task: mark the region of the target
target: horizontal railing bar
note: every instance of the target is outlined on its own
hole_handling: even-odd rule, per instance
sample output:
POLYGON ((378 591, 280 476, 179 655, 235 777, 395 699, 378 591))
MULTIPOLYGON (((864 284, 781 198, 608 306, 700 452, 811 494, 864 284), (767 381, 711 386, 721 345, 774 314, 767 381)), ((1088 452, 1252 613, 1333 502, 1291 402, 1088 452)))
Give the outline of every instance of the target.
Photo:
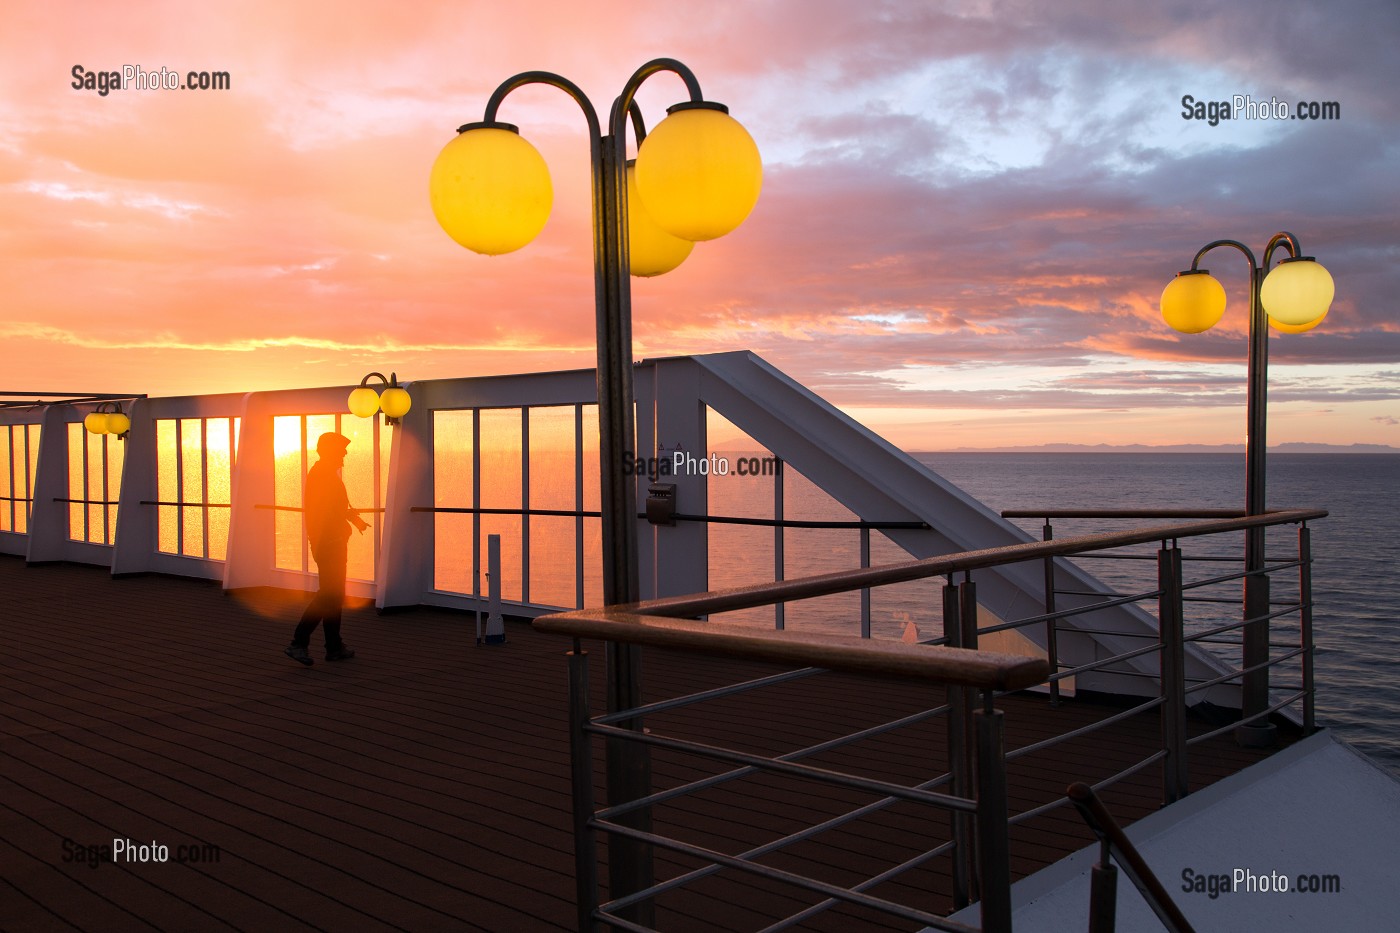
MULTIPOLYGON (((672 520, 705 523, 750 525, 769 527, 824 529, 881 529, 930 530, 931 526, 922 521, 836 521, 771 519, 737 516, 720 516, 676 513, 671 516, 672 520)), ((448 507, 411 507, 409 512, 422 513, 444 513, 573 517, 601 517, 600 511, 539 509, 448 507)), ((636 517, 642 519, 648 517, 642 511, 636 517)))
POLYGON ((1160 706, 1166 701, 1161 697, 1154 697, 1143 703, 1114 714, 1106 719, 1085 725, 1066 733, 1006 752, 1005 760, 1009 762, 1055 745, 1061 742, 1089 734, 1100 729, 1143 712, 1160 706))
POLYGON ((1259 671, 1297 656, 1307 650, 1300 646, 1296 649, 1283 656, 1264 661, 1236 671, 1229 671, 1207 681, 1201 681, 1186 688, 1182 693, 1193 693, 1215 685, 1238 679, 1251 671, 1259 671))
MULTIPOLYGON (((1091 786, 1096 792, 1107 787, 1136 773, 1153 763, 1166 757, 1167 753, 1165 749, 1160 749, 1148 757, 1091 786)), ((1066 796, 1009 818, 1008 825, 1017 825, 1057 808, 1071 801, 1066 796)))
MULTIPOLYGON (((1156 651, 1161 649, 1160 641, 1147 646, 1104 659, 1097 660, 1074 668, 1062 668, 1054 675, 1052 679, 1062 679, 1086 671, 1098 669, 1107 665, 1127 660, 1156 651)), ((1127 674, 1133 672, 1110 672, 1127 674)), ((1146 675, 1156 677, 1155 673, 1146 675)))
POLYGON ((1274 667, 1294 657, 1301 655, 1307 649, 1299 647, 1290 652, 1254 665, 1229 672, 1211 680, 1197 683, 1182 692, 1188 693, 1207 688, 1216 684, 1243 677, 1246 674, 1267 668, 1274 667))
POLYGON ((976 802, 962 797, 922 791, 910 787, 791 762, 786 762, 693 741, 616 727, 590 724, 585 729, 593 733, 748 766, 767 771, 886 796, 896 797, 960 812, 976 812, 976 802))
MULTIPOLYGON (((565 517, 601 517, 601 511, 541 509, 452 507, 411 507, 409 511, 415 513, 477 514, 486 515, 519 515, 565 517)), ((637 518, 644 518, 645 514, 639 514, 637 518)))
MULTIPOLYGON (((753 859, 778 851, 793 843, 802 841, 884 809, 896 801, 894 797, 884 797, 784 837, 769 842, 740 854, 738 858, 753 859)), ((603 905, 603 909, 617 909, 682 886, 718 871, 720 866, 712 865, 697 869, 656 884, 649 888, 615 900, 603 905)), ((637 801, 595 812, 594 820, 611 821, 617 816, 636 808, 633 803, 649 804, 670 791, 652 795, 644 801, 637 801)), ((953 780, 950 773, 916 786, 919 790, 928 790, 953 780)), ((795 755, 807 756, 829 748, 814 747, 782 756, 778 760, 791 760, 795 755)), ((754 768, 742 768, 719 777, 744 776, 756 772, 754 768)), ((931 853, 925 853, 925 857, 931 857, 952 844, 951 842, 931 853)), ((821 745, 837 748, 838 739, 821 745)), ((701 782, 712 786, 717 781, 706 779, 701 782)))
MULTIPOLYGON (((756 773, 756 768, 746 766, 657 792, 645 797, 608 807, 595 813, 598 818, 611 819, 635 810, 697 792, 756 773)), ((936 708, 915 713, 897 720, 885 723, 776 756, 775 760, 794 761, 840 748, 852 743, 912 725, 949 711, 946 704, 936 708)), ((945 775, 924 785, 917 785, 921 789, 930 789, 951 780, 951 775, 945 775)))
POLYGON ((0 501, 19 502, 32 502, 35 500, 31 497, 20 497, 0 496, 0 501))
MULTIPOLYGON (((1076 555, 1076 559, 1133 560, 1148 561, 1158 560, 1155 554, 1118 554, 1092 552, 1076 555)), ((1209 562, 1238 563, 1242 562, 1242 555, 1224 556, 1198 555, 1198 556, 1183 555, 1182 559, 1183 563, 1205 563, 1209 562)), ((1267 564, 1279 563, 1275 560, 1265 560, 1267 564)))
MULTIPOLYGON (((252 507, 258 510, 265 510, 299 512, 305 511, 303 507, 261 504, 257 504, 252 507)), ((381 513, 387 510, 384 508, 373 508, 369 507, 357 508, 352 506, 352 510, 359 513, 381 513)), ((177 505, 181 503, 159 503, 164 504, 177 505)), ((197 505, 200 503, 186 503, 186 505, 197 505)))
POLYGON ((1145 633, 1083 628, 1077 626, 1072 628, 1057 628, 1057 632, 1066 633, 1103 635, 1136 638, 1148 638, 1159 641, 1159 635, 1154 632, 1145 633))
POLYGON ((1001 517, 1008 518, 1170 518, 1195 519, 1227 519, 1243 517, 1247 512, 1239 509, 1048 509, 1041 510, 1028 509, 1010 509, 1001 511, 1001 517))
POLYGON ((82 499, 54 497, 52 501, 63 503, 77 504, 98 505, 117 505, 120 503, 116 500, 104 500, 82 499))
POLYGON ((140 500, 137 504, 145 506, 160 506, 181 507, 190 508, 194 507, 217 508, 231 508, 231 503, 189 502, 178 502, 146 500, 140 500))
POLYGON ((773 686, 825 672, 822 668, 807 667, 783 672, 744 682, 711 689, 668 699, 593 718, 592 722, 608 725, 662 712, 709 700, 728 696, 768 686, 773 686))
POLYGON ((1269 715, 1280 710, 1307 695, 1308 691, 1301 690, 1282 701, 1246 718, 1230 723, 1197 737, 1188 740, 1186 744, 1189 746, 1201 743, 1240 726, 1269 715))
MULTIPOLYGON (((1042 624, 1048 621, 1086 614, 1159 596, 1162 591, 1156 590, 1141 594, 1126 596, 1117 596, 1103 601, 1042 614, 993 626, 978 628, 979 633, 990 633, 1013 628, 1042 624)), ((1090 596, 1109 595, 1099 593, 1085 592, 1076 595, 1090 596)), ((1084 630, 1079 628, 1061 629, 1056 630, 1079 632, 1084 630)))
POLYGON ((1302 608, 1302 604, 1293 604, 1264 615, 1251 617, 1223 624, 1217 627, 1185 636, 1183 640, 1188 642, 1195 641, 1224 632, 1241 628, 1245 626, 1263 621, 1268 621, 1297 612, 1302 608))
POLYGON ((1043 682, 1050 669, 1045 660, 958 648, 929 646, 854 636, 808 634, 788 630, 754 631, 730 624, 655 617, 639 614, 620 607, 570 612, 539 617, 532 623, 537 630, 580 638, 590 638, 691 651, 850 672, 928 680, 983 689, 1019 689, 1043 682))
POLYGON ((760 876, 769 880, 782 882, 801 888, 953 933, 978 933, 978 929, 920 910, 759 863, 752 862, 702 847, 617 824, 591 821, 595 829, 627 837, 760 876))
MULTIPOLYGON (((851 887, 851 890, 862 893, 921 865, 953 849, 956 843, 950 840, 934 849, 911 858, 902 863, 851 887)), ((835 898, 811 906, 779 923, 762 929, 757 933, 775 933, 779 930, 785 929, 835 905, 835 898)))

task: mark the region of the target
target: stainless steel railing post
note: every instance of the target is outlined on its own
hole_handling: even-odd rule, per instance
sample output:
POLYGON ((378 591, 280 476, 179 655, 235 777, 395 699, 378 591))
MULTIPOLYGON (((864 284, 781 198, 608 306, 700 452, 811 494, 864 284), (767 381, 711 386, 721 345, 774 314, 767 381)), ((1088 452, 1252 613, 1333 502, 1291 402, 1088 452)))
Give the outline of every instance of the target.
MULTIPOLYGON (((1044 603, 1047 616, 1045 633, 1047 655, 1051 677, 1058 673, 1057 619, 1053 618, 1056 608, 1054 556, 1048 556, 1043 559, 1045 596, 1044 603)), ((1051 679, 1048 683, 1052 707, 1057 707, 1060 702, 1060 683, 1058 679, 1051 679)), ((1042 530, 1042 540, 1048 542, 1053 540, 1053 529, 1050 519, 1046 516, 1042 530)))
POLYGON ((1310 530, 1306 524, 1301 524, 1298 531, 1300 627, 1301 660, 1302 670, 1304 734, 1309 736, 1316 731, 1315 712, 1313 620, 1312 615, 1312 575, 1310 539, 1310 530))
MULTIPOLYGON (((950 685, 945 689, 948 703, 947 756, 949 771, 952 777, 952 794, 969 799, 972 795, 973 781, 971 765, 971 739, 968 726, 970 713, 968 691, 965 687, 950 685)), ((951 816, 954 847, 952 858, 953 900, 955 909, 962 909, 975 899, 974 874, 973 823, 967 814, 953 812, 951 816)), ((951 647, 962 647, 963 633, 961 610, 960 587, 949 582, 943 589, 943 633, 951 647)))
POLYGON ((579 931, 594 931, 600 929, 593 918, 598 903, 596 852, 592 820, 594 808, 593 797, 593 769, 591 744, 586 728, 590 720, 588 656, 575 642, 575 649, 568 654, 569 690, 569 709, 573 828, 575 841, 576 904, 579 931))
POLYGON ((1166 757, 1163 763, 1163 803, 1175 802, 1190 793, 1186 754, 1184 627, 1181 550, 1174 546, 1161 548, 1158 552, 1160 656, 1161 728, 1166 757))
POLYGON ((984 691, 984 708, 975 715, 978 748, 977 763, 977 841, 980 889, 981 929, 985 933, 1011 933, 1012 924, 1008 807, 1004 734, 1004 713, 993 708, 993 691, 984 691))

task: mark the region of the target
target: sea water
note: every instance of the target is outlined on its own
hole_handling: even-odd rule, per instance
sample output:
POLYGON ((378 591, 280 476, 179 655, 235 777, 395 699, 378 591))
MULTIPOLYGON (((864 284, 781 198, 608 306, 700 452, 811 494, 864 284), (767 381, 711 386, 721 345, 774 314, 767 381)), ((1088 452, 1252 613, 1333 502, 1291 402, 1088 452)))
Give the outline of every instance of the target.
MULTIPOLYGON (((1400 553, 1400 454, 1269 454, 1267 458, 1267 500, 1270 508, 1322 508, 1329 517, 1311 523, 1316 657, 1317 720, 1400 775, 1400 591, 1396 588, 1400 553)), ((1243 506, 1244 457, 1230 454, 955 454, 916 454, 920 461, 996 510, 1030 508, 1227 508, 1243 506)), ((1288 541, 1270 537, 1271 556, 1289 556, 1288 541)), ((1072 523, 1056 523, 1056 537, 1073 533, 1072 523)), ((1038 538, 1039 519, 1018 522, 1038 538)))

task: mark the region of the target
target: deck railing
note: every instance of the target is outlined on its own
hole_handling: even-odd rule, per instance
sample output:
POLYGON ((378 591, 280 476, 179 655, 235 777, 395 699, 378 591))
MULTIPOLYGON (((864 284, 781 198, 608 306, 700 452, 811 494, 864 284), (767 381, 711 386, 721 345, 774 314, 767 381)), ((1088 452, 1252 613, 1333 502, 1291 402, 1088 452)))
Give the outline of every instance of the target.
POLYGON ((1288 510, 1252 517, 1220 518, 1016 545, 624 606, 541 617, 535 627, 574 638, 569 667, 580 929, 651 930, 657 897, 720 871, 738 871, 802 889, 818 900, 764 929, 785 929, 840 903, 942 930, 971 930, 967 924, 929 910, 868 893, 910 870, 947 855, 955 909, 979 901, 981 930, 1011 930, 1009 829, 1068 803, 1061 794, 1013 814, 1008 811, 1007 765, 1157 709, 1161 738, 1154 752, 1109 776, 1084 776, 1097 791, 1160 762, 1164 803, 1189 793, 1188 748, 1251 721, 1261 723, 1301 704, 1300 728, 1313 730, 1311 557, 1306 522, 1326 516, 1322 510, 1288 510), (1269 607, 1268 620, 1297 614, 1299 640, 1268 660, 1265 667, 1296 665, 1302 674, 1298 688, 1261 712, 1189 735, 1187 710, 1222 685, 1236 686, 1253 669, 1219 662, 1217 673, 1187 679, 1186 644, 1216 640, 1261 618, 1201 626, 1186 618, 1186 592, 1244 578, 1239 572, 1186 581, 1180 542, 1281 525, 1299 525, 1297 559, 1270 563, 1262 573, 1298 570, 1297 599, 1269 607), (671 711, 818 674, 828 669, 911 679, 946 689, 946 703, 842 737, 772 756, 645 729, 671 711), (875 800, 743 852, 725 852, 653 830, 652 808, 761 772, 872 794, 875 800), (751 629, 696 620, 711 614, 939 576, 945 577, 942 637, 924 645, 751 629), (1130 595, 1097 594, 1094 602, 981 627, 973 574, 1015 563, 1103 553, 1156 543, 1157 587, 1130 595), (797 670, 594 716, 589 709, 585 638, 799 665, 797 670), (949 812, 949 838, 863 881, 842 884, 774 866, 763 858, 897 803, 917 801, 949 812), (1008 750, 999 696, 1051 684, 1094 670, 1157 679, 1155 696, 1100 720, 1008 750), (933 719, 946 721, 946 769, 912 785, 801 763, 803 759, 933 719), (1082 623, 1054 661, 977 651, 979 636, 998 630, 1031 629, 1126 603, 1155 604, 1159 633, 1099 632, 1082 623), (592 741, 605 739, 610 787, 623 786, 619 773, 649 774, 652 749, 718 761, 731 769, 628 800, 611 795, 600 810, 593 801, 592 741), (641 880, 628 891, 614 885, 605 902, 599 892, 595 845, 601 835, 609 840, 611 876, 641 880), (703 865, 654 882, 650 865, 658 847, 703 865), (1089 658, 1072 656, 1088 644, 1096 645, 1089 658))

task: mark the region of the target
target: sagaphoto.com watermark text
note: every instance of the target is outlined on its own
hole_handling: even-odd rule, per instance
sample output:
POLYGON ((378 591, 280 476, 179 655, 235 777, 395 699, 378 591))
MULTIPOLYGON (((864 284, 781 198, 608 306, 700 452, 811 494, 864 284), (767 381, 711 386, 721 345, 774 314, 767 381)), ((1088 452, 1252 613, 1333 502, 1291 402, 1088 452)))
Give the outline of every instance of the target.
POLYGON ((1334 121, 1342 119, 1340 103, 1336 101, 1299 101, 1292 103, 1272 97, 1268 100, 1256 100, 1252 96, 1236 94, 1229 100, 1201 101, 1189 93, 1181 98, 1181 117, 1186 120, 1203 121, 1214 127, 1222 121, 1239 120, 1315 120, 1334 121))
POLYGON ((231 89, 231 74, 227 71, 181 71, 162 66, 158 69, 145 70, 139 65, 123 65, 120 70, 89 70, 81 64, 74 64, 71 70, 71 87, 76 90, 92 91, 104 97, 114 91, 138 90, 142 91, 165 90, 204 90, 226 91, 231 89))

